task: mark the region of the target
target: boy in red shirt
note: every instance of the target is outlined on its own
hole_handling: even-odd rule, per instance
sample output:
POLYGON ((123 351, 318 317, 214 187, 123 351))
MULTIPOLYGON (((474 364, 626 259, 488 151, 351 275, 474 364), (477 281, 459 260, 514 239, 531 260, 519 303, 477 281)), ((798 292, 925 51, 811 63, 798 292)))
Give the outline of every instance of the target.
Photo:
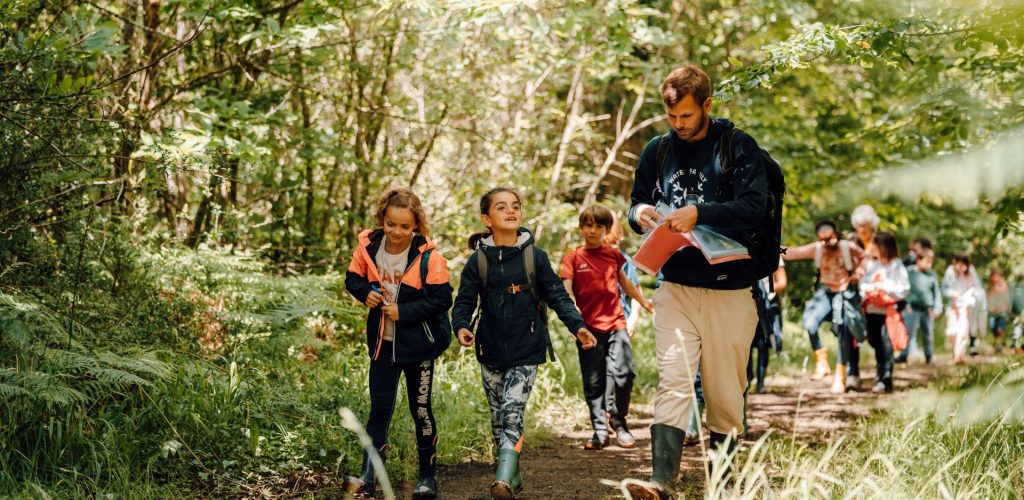
POLYGON ((619 294, 619 287, 649 311, 653 311, 653 305, 629 279, 623 269, 627 259, 621 252, 606 244, 606 237, 613 224, 613 213, 602 205, 593 205, 583 210, 578 221, 584 245, 565 255, 561 263, 560 275, 568 291, 572 294, 588 328, 598 340, 596 348, 585 350, 577 343, 585 396, 595 434, 584 448, 591 450, 598 450, 608 445, 609 423, 616 434, 617 443, 624 448, 634 448, 635 442, 626 425, 626 421, 635 371, 632 360, 630 337, 626 329, 626 321, 619 294), (615 408, 609 408, 609 400, 614 401, 615 408))

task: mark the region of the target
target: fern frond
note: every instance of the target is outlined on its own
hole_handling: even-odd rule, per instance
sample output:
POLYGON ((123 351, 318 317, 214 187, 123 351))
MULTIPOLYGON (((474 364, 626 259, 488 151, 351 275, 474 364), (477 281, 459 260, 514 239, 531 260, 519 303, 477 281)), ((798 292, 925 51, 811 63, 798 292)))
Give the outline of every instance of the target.
POLYGON ((93 377, 99 382, 114 385, 120 388, 126 388, 134 386, 151 386, 152 383, 130 372, 113 368, 107 368, 95 367, 87 370, 86 374, 93 377))
POLYGON ((7 402, 9 400, 24 396, 31 396, 30 392, 20 386, 3 383, 0 383, 0 400, 7 402))

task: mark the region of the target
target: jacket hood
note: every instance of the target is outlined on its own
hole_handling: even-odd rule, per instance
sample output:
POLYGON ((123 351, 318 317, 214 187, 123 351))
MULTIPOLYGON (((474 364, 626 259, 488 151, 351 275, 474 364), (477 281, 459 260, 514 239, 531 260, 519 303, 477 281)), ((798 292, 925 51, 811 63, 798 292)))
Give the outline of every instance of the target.
POLYGON ((527 229, 521 227, 518 232, 517 241, 513 246, 496 246, 494 242, 493 235, 489 235, 483 238, 479 241, 479 248, 490 258, 497 260, 505 260, 519 255, 524 247, 535 242, 534 238, 531 232, 527 229))
MULTIPOLYGON (((368 229, 361 232, 358 237, 358 243, 356 249, 356 253, 368 264, 367 277, 371 282, 379 282, 380 278, 379 271, 375 264, 374 257, 380 245, 383 244, 385 235, 382 229, 377 228, 375 229, 368 229)), ((414 234, 411 244, 410 253, 410 257, 412 258, 436 247, 434 243, 429 237, 419 234, 414 234)))

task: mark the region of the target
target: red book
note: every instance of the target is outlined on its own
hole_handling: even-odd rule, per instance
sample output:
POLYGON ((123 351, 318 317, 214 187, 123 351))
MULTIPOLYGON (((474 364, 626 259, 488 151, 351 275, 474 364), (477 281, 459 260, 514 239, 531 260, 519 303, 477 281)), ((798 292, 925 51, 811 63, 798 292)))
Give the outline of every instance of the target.
POLYGON ((671 256, 676 252, 690 246, 698 248, 711 265, 750 258, 747 249, 739 243, 704 226, 697 226, 691 232, 681 233, 673 232, 664 225, 660 225, 650 233, 646 237, 633 258, 633 263, 639 268, 652 275, 657 274, 671 256))

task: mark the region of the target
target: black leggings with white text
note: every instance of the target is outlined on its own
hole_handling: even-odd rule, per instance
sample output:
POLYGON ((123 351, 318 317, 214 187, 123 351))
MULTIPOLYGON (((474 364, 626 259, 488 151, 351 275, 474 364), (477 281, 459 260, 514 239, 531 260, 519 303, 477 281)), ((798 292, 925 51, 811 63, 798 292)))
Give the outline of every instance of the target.
MULTIPOLYGON (((402 363, 392 364, 388 359, 371 360, 369 372, 369 387, 371 406, 369 418, 366 429, 376 449, 381 450, 387 443, 387 433, 394 410, 400 377, 404 372, 406 381, 407 396, 410 412, 416 427, 416 441, 419 448, 435 447, 437 440, 437 429, 431 403, 434 364, 433 360, 416 363, 402 363)), ((386 348, 380 352, 390 352, 386 348)))

